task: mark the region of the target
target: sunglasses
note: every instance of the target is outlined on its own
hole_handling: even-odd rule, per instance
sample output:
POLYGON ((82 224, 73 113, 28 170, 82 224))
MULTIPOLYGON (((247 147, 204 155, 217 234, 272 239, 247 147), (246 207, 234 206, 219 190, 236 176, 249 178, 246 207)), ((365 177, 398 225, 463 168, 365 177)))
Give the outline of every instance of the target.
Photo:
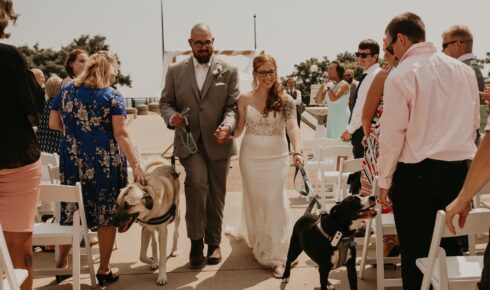
POLYGON ((275 76, 276 71, 274 70, 270 70, 268 71, 256 71, 256 72, 260 77, 275 76))
POLYGON ((386 51, 387 51, 391 54, 394 55, 393 45, 396 40, 397 40, 397 35, 399 34, 396 34, 395 37, 394 36, 388 45, 387 44, 386 51))
POLYGON ((371 53, 362 53, 356 52, 355 55, 356 57, 361 58, 367 58, 368 56, 372 56, 375 54, 371 53))
POLYGON ((450 41, 442 44, 443 51, 445 49, 450 45, 454 43, 460 42, 458 41, 460 40, 453 40, 455 41, 450 41))

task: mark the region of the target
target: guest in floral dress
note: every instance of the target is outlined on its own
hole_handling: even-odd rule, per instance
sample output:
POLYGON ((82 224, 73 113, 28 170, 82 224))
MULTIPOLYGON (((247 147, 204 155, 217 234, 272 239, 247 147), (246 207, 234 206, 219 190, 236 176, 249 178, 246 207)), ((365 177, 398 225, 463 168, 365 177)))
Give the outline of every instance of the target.
MULTIPOLYGON (((89 57, 87 68, 72 82, 64 86, 61 92, 56 98, 52 107, 49 123, 51 128, 64 131, 60 144, 60 172, 62 184, 71 185, 81 182, 88 227, 97 231, 100 249, 100 266, 97 273, 97 278, 101 286, 108 282, 114 282, 119 278, 109 269, 109 262, 117 229, 109 224, 116 211, 116 200, 120 189, 127 185, 127 177, 126 156, 136 179, 145 185, 145 178, 133 148, 134 148, 124 123, 126 114, 124 97, 119 92, 111 87, 114 82, 118 71, 117 62, 113 54, 106 51, 100 51, 89 57)), ((65 204, 62 208, 61 223, 68 224, 72 222, 72 214, 75 207, 71 204, 65 204)), ((68 264, 66 257, 69 251, 69 246, 63 246, 57 267, 64 267, 68 264)), ((68 277, 59 275, 56 281, 60 281, 68 277)))
POLYGON ((36 132, 36 135, 38 139, 42 152, 54 153, 58 153, 60 141, 61 131, 49 129, 48 124, 50 112, 56 96, 60 91, 61 87, 62 79, 56 75, 52 75, 46 82, 45 87, 46 96, 48 97, 45 103, 44 110, 40 117, 40 123, 36 132))

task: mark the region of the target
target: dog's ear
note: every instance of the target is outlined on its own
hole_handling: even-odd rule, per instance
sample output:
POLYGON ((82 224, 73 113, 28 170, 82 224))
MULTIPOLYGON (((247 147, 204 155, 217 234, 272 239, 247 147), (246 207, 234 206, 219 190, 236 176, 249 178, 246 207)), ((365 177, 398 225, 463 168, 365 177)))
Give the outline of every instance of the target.
POLYGON ((148 210, 152 210, 153 206, 153 200, 151 196, 147 193, 145 193, 143 197, 143 201, 145 205, 145 206, 148 210))

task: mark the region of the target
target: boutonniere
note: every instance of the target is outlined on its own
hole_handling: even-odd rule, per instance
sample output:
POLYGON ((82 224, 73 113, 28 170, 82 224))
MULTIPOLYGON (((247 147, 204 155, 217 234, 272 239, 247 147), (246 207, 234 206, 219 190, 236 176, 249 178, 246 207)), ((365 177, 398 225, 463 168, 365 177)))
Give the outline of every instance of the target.
POLYGON ((224 69, 223 68, 220 64, 217 64, 216 69, 212 72, 215 77, 217 80, 221 80, 223 76, 224 69))

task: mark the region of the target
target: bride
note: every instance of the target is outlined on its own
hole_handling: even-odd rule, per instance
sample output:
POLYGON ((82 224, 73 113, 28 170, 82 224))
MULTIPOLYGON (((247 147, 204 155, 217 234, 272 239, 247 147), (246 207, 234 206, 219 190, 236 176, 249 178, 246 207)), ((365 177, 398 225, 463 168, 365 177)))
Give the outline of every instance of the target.
POLYGON ((289 167, 289 159, 285 128, 291 139, 294 150, 292 157, 294 164, 303 164, 300 134, 296 119, 296 107, 292 98, 286 94, 278 81, 276 61, 270 55, 258 55, 253 62, 253 90, 240 96, 238 102, 239 118, 234 138, 239 137, 245 129, 245 134, 241 144, 239 160, 243 186, 242 220, 239 235, 245 238, 259 264, 272 267, 274 277, 281 278, 287 254, 292 227, 287 196, 284 187, 285 180, 288 175, 289 167))

